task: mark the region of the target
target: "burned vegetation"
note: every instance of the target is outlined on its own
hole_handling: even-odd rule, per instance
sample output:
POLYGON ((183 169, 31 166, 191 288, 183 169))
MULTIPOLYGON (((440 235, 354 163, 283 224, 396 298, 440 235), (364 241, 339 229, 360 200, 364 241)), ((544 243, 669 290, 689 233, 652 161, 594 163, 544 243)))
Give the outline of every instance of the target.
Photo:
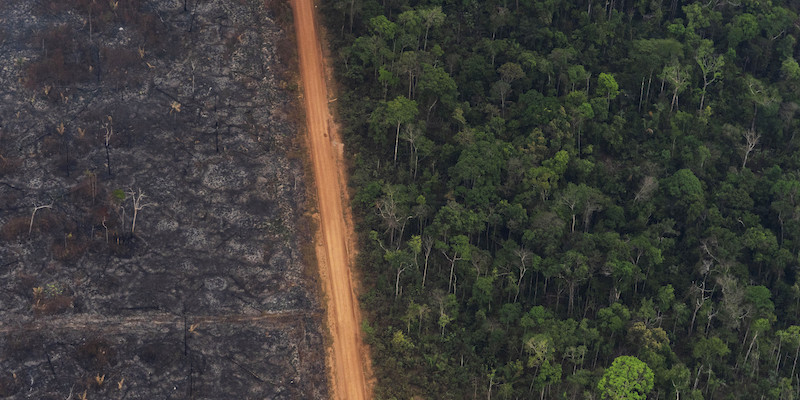
POLYGON ((0 3, 0 281, 0 398, 121 398, 132 399, 325 398, 327 393, 320 309, 315 294, 316 284, 305 257, 310 235, 303 221, 305 194, 303 170, 295 137, 297 129, 290 72, 291 42, 286 33, 287 7, 250 0, 13 0, 0 3))

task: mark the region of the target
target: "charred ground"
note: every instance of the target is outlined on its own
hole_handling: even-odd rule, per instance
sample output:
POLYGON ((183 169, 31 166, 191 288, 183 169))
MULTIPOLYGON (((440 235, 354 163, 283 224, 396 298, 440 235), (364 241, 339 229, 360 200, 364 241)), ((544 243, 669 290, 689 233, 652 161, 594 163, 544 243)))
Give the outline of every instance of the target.
POLYGON ((50 399, 85 398, 324 398, 327 393, 319 304, 313 292, 316 285, 302 254, 311 232, 300 224, 306 199, 302 163, 297 154, 291 77, 286 72, 292 46, 280 24, 290 20, 286 6, 249 0, 189 1, 142 0, 120 1, 17 0, 0 3, 0 237, 0 397, 50 399))

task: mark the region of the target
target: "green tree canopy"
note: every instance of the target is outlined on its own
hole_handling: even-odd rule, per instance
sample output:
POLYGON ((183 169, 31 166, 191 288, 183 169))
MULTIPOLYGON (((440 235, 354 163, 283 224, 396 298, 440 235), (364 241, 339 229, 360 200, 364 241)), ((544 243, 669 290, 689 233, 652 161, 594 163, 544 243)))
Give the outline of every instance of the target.
POLYGON ((602 399, 619 400, 643 400, 647 398, 647 394, 652 390, 654 382, 654 374, 647 364, 635 357, 631 356, 620 356, 615 359, 610 367, 605 372, 597 386, 602 399))

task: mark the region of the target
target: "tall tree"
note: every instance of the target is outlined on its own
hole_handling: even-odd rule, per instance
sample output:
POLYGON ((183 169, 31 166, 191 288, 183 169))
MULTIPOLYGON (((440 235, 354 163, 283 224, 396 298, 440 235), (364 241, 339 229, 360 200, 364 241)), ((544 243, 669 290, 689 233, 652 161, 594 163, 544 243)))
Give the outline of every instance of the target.
POLYGON ((386 104, 386 119, 394 124, 396 128, 396 135, 393 160, 396 164, 397 158, 397 153, 401 126, 411 122, 415 119, 418 113, 417 102, 402 96, 398 96, 394 100, 390 101, 386 104))
POLYGON ((713 43, 709 40, 703 40, 696 54, 695 59, 702 73, 703 81, 703 85, 701 91, 701 98, 698 110, 702 111, 704 106, 708 87, 722 77, 722 69, 725 63, 724 57, 713 53, 713 43))
POLYGON ((441 6, 437 6, 429 9, 422 9, 418 10, 418 14, 419 14, 425 29, 423 45, 423 51, 427 51, 428 36, 431 28, 438 28, 444 23, 446 16, 442 11, 441 6))
POLYGON ((612 74, 604 73, 600 73, 598 77, 598 86, 597 90, 600 95, 605 97, 607 104, 607 109, 610 104, 610 101, 615 98, 619 93, 619 86, 612 74))

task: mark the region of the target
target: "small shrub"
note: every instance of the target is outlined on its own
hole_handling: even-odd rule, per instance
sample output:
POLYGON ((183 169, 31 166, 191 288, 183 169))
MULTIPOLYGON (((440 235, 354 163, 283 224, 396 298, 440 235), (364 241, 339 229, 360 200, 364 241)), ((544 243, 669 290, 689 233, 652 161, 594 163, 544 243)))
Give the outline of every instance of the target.
POLYGON ((105 76, 105 80, 119 86, 131 86, 140 84, 140 79, 141 75, 136 72, 136 66, 141 62, 136 50, 121 48, 115 48, 103 47, 100 52, 101 59, 103 60, 105 76))
POLYGON ((22 385, 19 376, 15 373, 3 372, 0 376, 0 398, 4 398, 12 396, 16 394, 22 387, 22 385))
POLYGON ((51 315, 64 312, 74 307, 73 297, 66 294, 65 289, 58 284, 50 284, 44 287, 36 287, 32 290, 34 295, 33 302, 33 310, 35 315, 51 315))
POLYGON ((17 171, 17 170, 22 163, 22 159, 13 157, 5 157, 0 153, 0 176, 9 175, 17 171))
POLYGON ((164 26, 154 14, 148 13, 140 13, 134 24, 143 37, 145 43, 148 47, 155 48, 164 46, 167 43, 163 40, 166 36, 164 26))
POLYGON ((77 358, 80 364, 86 369, 92 371, 98 371, 106 367, 115 365, 117 363, 115 350, 109 342, 101 338, 95 338, 85 342, 77 348, 77 358))
POLYGON ((86 81, 92 78, 88 68, 91 64, 91 57, 89 49, 83 40, 76 40, 76 32, 67 25, 63 25, 33 37, 33 45, 42 49, 41 57, 27 65, 25 84, 29 89, 38 90, 44 88, 44 93, 49 100, 59 100, 64 93, 53 89, 53 86, 64 86, 86 81))
POLYGON ((18 216, 20 217, 15 217, 6 222, 0 230, 0 237, 4 240, 12 240, 20 238, 27 235, 29 227, 30 222, 29 217, 18 216))
POLYGON ((116 218, 112 219, 108 207, 104 205, 100 205, 95 207, 90 210, 89 219, 90 224, 95 227, 96 230, 100 230, 105 229, 113 230, 117 229, 119 224, 116 218), (105 224, 105 228, 103 227, 105 224))
POLYGON ((292 30, 293 16, 290 2, 275 0, 266 0, 265 5, 269 13, 273 15, 276 22, 285 30, 292 30))
POLYGON ((121 201, 125 200, 126 196, 125 192, 121 189, 114 189, 111 194, 112 194, 112 199, 117 202, 121 202, 121 201))
POLYGON ((72 198, 76 201, 88 205, 92 205, 94 204, 103 198, 104 188, 98 174, 87 170, 83 173, 83 178, 74 186, 70 190, 72 198))
POLYGON ((137 239, 133 234, 127 233, 120 234, 115 232, 110 235, 109 242, 109 249, 111 254, 119 258, 129 258, 133 256, 137 245, 137 239))
POLYGON ((42 333, 30 331, 12 331, 5 335, 5 342, 4 355, 6 359, 14 362, 20 364, 29 358, 30 354, 33 354, 37 349, 41 349, 45 342, 42 333))
POLYGON ((42 141, 41 147, 43 155, 49 158, 57 155, 64 151, 64 146, 62 138, 55 135, 51 135, 45 137, 42 141))
POLYGON ((66 235, 63 240, 59 239, 56 240, 51 249, 55 259, 63 261, 68 261, 73 262, 78 260, 86 251, 88 247, 88 243, 81 239, 76 235, 70 234, 66 235))

